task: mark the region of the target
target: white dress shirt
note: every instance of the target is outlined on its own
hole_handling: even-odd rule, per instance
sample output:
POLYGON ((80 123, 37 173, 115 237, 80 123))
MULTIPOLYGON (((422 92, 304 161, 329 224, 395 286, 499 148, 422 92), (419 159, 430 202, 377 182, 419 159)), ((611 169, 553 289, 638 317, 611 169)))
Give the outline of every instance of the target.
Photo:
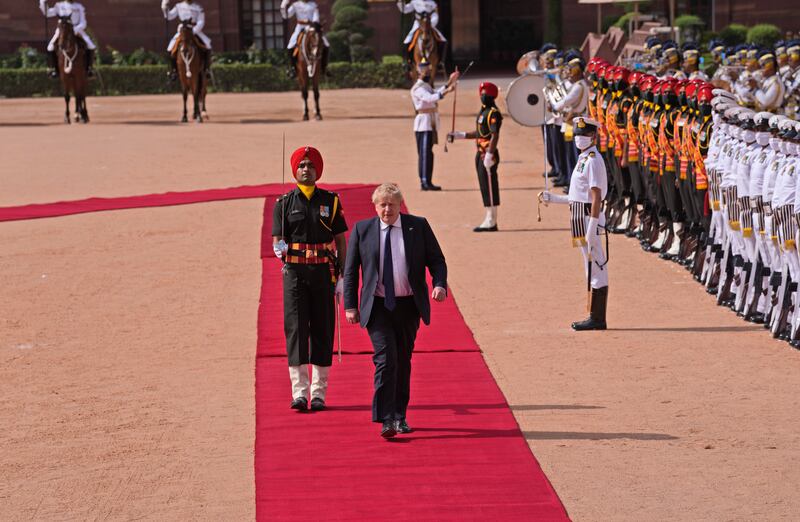
POLYGON ((385 290, 383 284, 384 251, 385 247, 386 234, 391 232, 391 243, 395 297, 411 296, 413 293, 408 278, 408 268, 407 263, 401 223, 401 215, 397 219, 392 225, 388 225, 380 220, 380 248, 378 272, 378 282, 376 287, 375 296, 385 297, 385 290))

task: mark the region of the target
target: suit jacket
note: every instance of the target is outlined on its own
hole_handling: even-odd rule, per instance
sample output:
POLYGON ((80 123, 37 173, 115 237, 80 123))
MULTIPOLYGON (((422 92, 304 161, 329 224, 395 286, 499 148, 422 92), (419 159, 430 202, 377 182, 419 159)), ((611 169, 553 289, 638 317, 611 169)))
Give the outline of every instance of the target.
MULTIPOLYGON (((345 309, 359 309, 361 326, 366 327, 370 317, 379 275, 380 241, 380 219, 377 217, 357 222, 350 235, 344 275, 344 301, 345 309), (358 297, 359 278, 359 267, 363 278, 360 301, 358 297)), ((426 266, 431 274, 434 287, 447 288, 447 269, 445 259, 437 240, 426 218, 403 214, 401 221, 409 281, 416 306, 424 323, 430 325, 430 310, 429 291, 425 271, 426 266)))

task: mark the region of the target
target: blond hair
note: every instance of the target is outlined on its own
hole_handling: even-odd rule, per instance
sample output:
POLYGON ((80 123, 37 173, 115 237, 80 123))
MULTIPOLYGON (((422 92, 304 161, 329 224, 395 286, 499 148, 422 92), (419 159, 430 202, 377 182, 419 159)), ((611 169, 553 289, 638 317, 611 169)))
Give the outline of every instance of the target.
POLYGON ((375 204, 381 199, 385 197, 390 197, 399 201, 403 201, 403 196, 398 184, 386 182, 380 185, 376 188, 372 195, 372 202, 375 204))

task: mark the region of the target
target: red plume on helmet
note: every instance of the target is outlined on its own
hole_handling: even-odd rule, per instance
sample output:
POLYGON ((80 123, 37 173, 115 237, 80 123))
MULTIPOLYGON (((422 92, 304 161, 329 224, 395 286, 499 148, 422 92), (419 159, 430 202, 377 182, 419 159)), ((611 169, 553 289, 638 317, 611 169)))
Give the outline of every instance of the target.
POLYGON ((479 87, 479 95, 484 94, 484 93, 489 96, 493 98, 497 98, 499 91, 498 87, 494 83, 488 82, 482 82, 479 87))

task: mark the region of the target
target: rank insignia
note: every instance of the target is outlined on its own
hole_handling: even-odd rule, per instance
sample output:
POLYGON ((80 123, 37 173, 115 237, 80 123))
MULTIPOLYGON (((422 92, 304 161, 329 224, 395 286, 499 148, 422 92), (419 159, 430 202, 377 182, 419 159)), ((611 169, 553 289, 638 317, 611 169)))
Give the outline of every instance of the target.
POLYGON ((321 205, 320 208, 320 213, 321 217, 329 217, 330 215, 330 207, 328 206, 321 205))

